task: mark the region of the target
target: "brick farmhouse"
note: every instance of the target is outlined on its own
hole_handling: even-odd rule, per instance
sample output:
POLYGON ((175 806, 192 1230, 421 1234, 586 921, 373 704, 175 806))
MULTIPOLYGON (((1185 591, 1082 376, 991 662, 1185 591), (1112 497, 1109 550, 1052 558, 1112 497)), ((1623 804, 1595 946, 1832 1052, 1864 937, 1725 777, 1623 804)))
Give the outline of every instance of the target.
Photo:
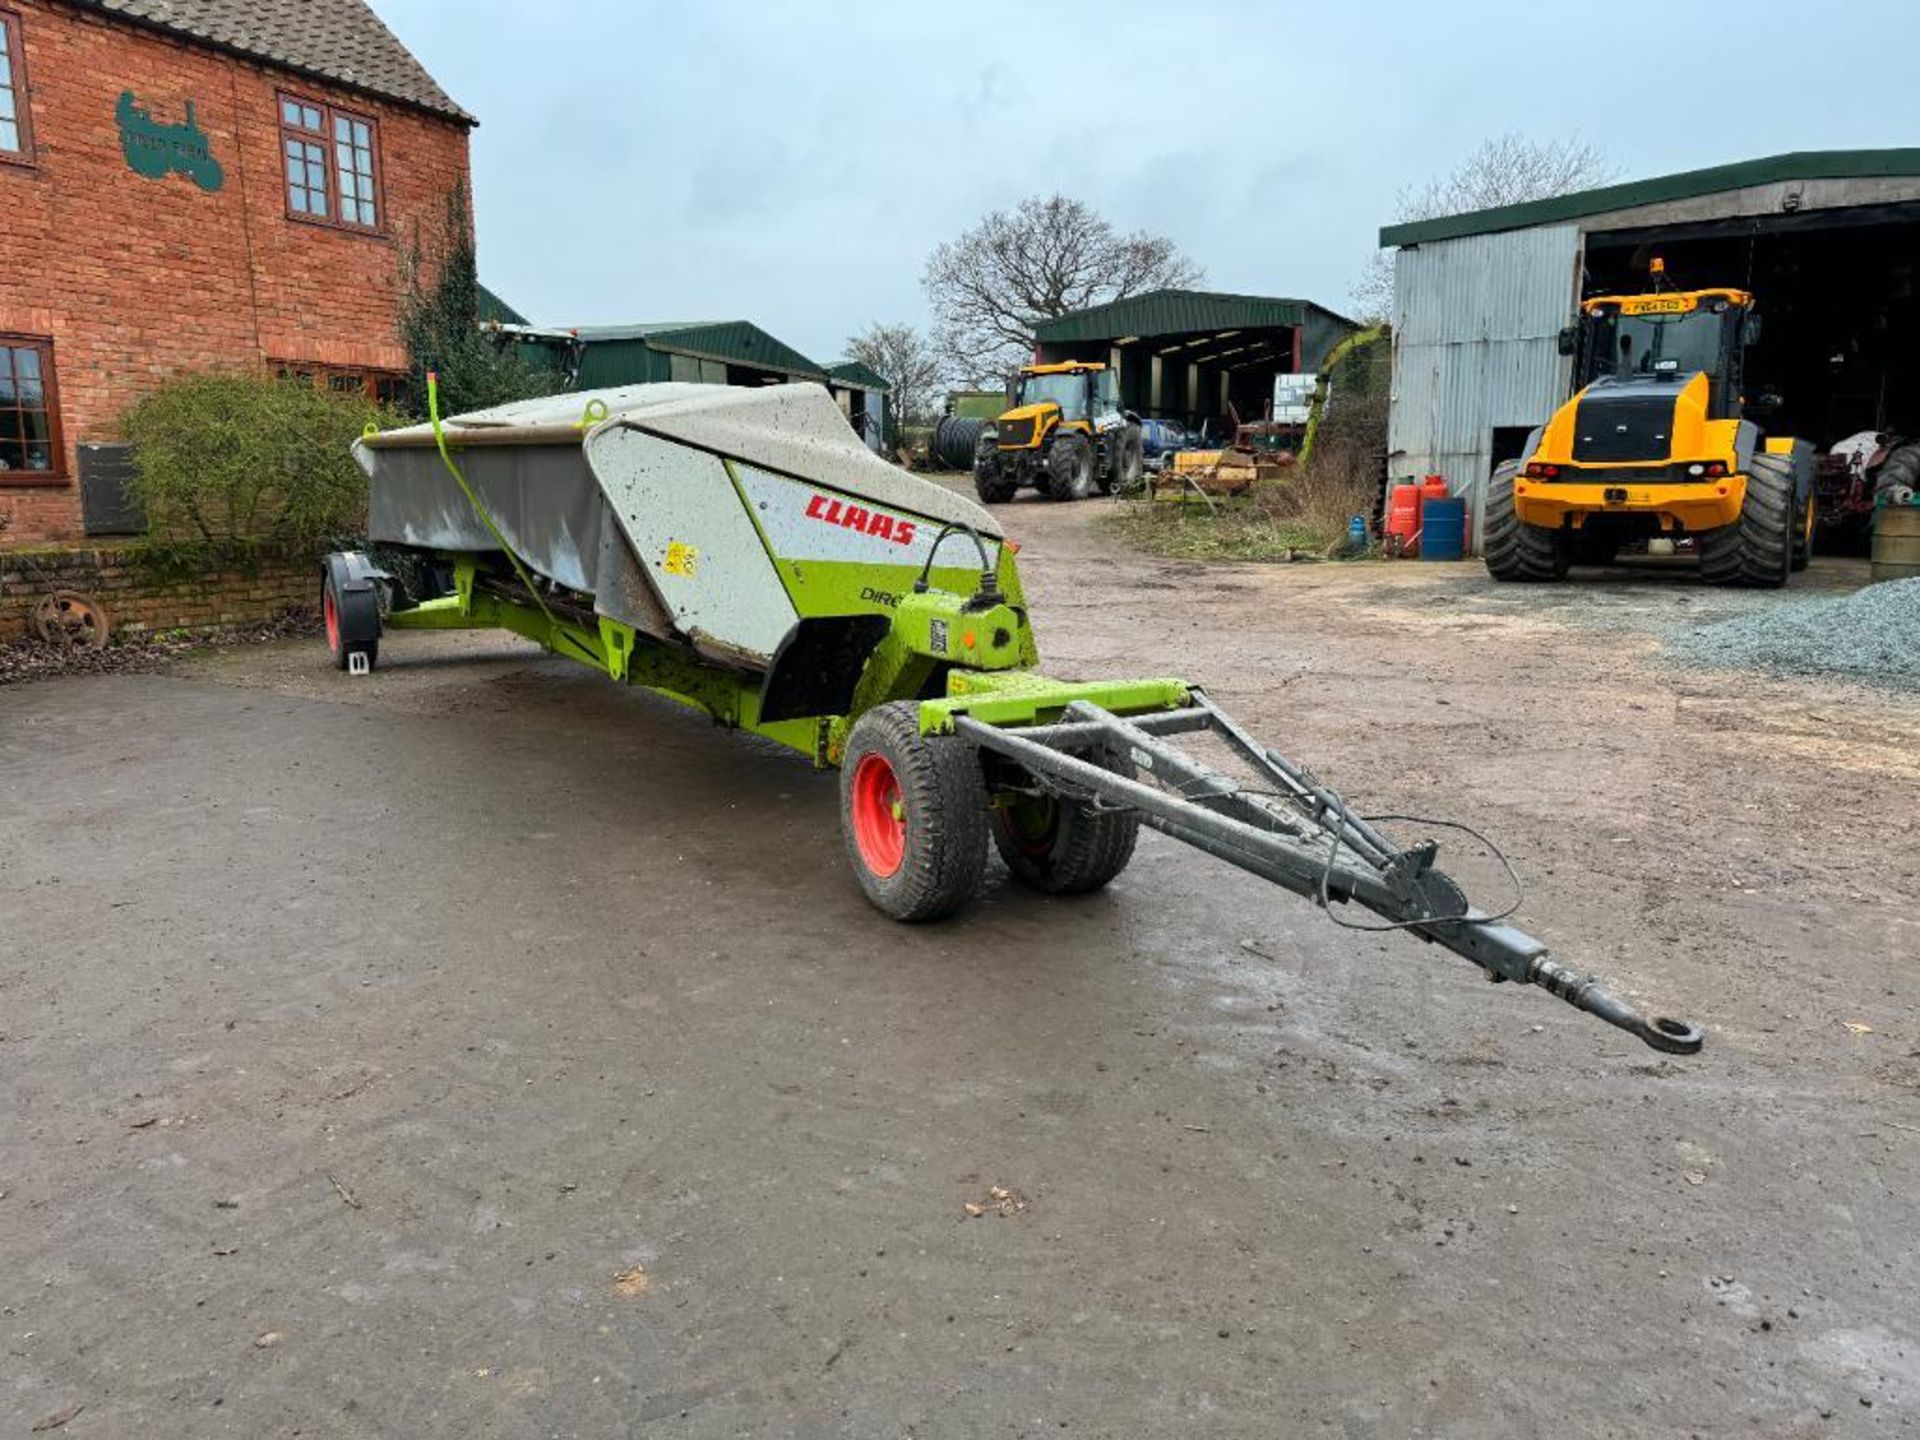
POLYGON ((0 298, 0 545, 70 539, 82 531, 77 446, 113 436, 118 417, 143 391, 182 368, 263 366, 376 395, 399 382, 406 363, 394 329, 402 252, 429 227, 438 227, 451 193, 467 194, 470 115, 455 104, 361 0, 0 0, 0 209, 6 240, 0 298))

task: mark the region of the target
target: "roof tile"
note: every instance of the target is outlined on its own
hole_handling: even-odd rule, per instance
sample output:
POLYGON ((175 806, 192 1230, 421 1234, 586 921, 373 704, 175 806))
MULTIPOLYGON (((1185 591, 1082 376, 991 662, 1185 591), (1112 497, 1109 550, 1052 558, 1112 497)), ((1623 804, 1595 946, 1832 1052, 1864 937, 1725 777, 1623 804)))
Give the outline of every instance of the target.
POLYGON ((80 7, 127 20, 337 83, 344 87, 473 124, 476 118, 453 101, 363 0, 74 0, 80 7))

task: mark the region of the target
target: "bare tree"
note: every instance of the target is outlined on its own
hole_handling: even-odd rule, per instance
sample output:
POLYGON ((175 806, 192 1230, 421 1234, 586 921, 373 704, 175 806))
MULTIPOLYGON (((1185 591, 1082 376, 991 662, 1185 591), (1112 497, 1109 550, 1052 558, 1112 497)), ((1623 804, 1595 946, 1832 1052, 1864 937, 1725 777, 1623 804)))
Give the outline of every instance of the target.
POLYGON ((1084 203, 1058 195, 1023 200, 1013 211, 993 211, 955 240, 936 247, 921 280, 937 322, 935 344, 957 377, 972 384, 994 384, 1032 353, 1036 322, 1159 288, 1191 287, 1204 281, 1202 269, 1181 255, 1171 240, 1141 232, 1123 235, 1084 203))
POLYGON ((849 357, 867 365, 890 384, 889 409, 899 423, 914 425, 926 423, 936 416, 936 398, 942 375, 941 360, 925 337, 911 325, 873 323, 866 331, 849 339, 845 348, 849 357))
MULTIPOLYGON (((1618 177, 1618 169, 1599 148, 1576 138, 1533 141, 1514 132, 1486 140, 1450 173, 1399 191, 1395 208, 1395 221, 1405 223, 1553 197, 1609 183, 1618 177)), ((1372 324, 1388 320, 1393 296, 1394 252, 1378 249, 1371 254, 1351 292, 1357 318, 1372 324)))

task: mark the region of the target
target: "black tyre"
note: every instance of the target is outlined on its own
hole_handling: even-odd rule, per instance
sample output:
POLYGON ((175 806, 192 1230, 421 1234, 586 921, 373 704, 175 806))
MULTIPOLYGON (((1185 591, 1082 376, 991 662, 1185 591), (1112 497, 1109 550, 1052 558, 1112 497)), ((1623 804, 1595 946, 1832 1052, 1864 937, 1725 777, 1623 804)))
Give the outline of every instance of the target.
POLYGON ((1897 447, 1881 465, 1874 476, 1874 488, 1876 496, 1898 487, 1920 490, 1920 442, 1897 447))
POLYGON ((982 436, 974 452, 973 471, 978 498, 985 504, 1005 503, 1013 498, 1018 488, 1018 480, 1009 476, 998 452, 997 444, 992 436, 982 436))
POLYGON ((1495 468, 1489 483, 1484 518, 1483 558, 1488 571, 1496 580, 1529 582, 1558 580, 1566 575, 1569 559, 1562 537, 1553 530, 1524 523, 1517 515, 1513 491, 1519 462, 1508 461, 1495 468))
POLYGON ((344 637, 343 611, 345 607, 330 573, 323 577, 321 603, 323 624, 331 658, 336 669, 346 672, 350 667, 350 656, 357 652, 365 655, 367 667, 370 671, 377 662, 378 640, 347 641, 344 637))
POLYGON ((975 750, 954 737, 920 735, 917 703, 905 701, 876 706, 854 724, 842 762, 840 790, 843 837, 849 861, 868 900, 893 919, 912 922, 941 918, 962 909, 977 893, 985 871, 988 822, 985 789, 975 750))
MULTIPOLYGON (((1017 795, 991 810, 991 832, 996 848, 1015 880, 1047 894, 1088 894, 1105 886, 1127 866, 1135 850, 1140 824, 1137 811, 1097 809, 1085 801, 1017 795)), ((1131 763, 1098 754, 1087 758, 1130 779, 1135 772, 1131 763)))
POLYGON ((1701 574, 1708 583, 1776 588, 1785 585, 1791 572, 1799 507, 1795 503, 1795 468, 1791 456, 1756 452, 1749 463, 1746 489, 1740 516, 1735 523, 1707 533, 1700 538, 1701 574))
POLYGON ((1046 459, 1046 495, 1053 500, 1080 500, 1093 493, 1096 487, 1096 468, 1093 450, 1086 437, 1078 432, 1056 435, 1046 459))
POLYGON ((1807 496, 1799 509, 1795 526, 1790 571, 1797 573, 1804 571, 1808 566, 1812 557, 1818 516, 1817 507, 1817 490, 1809 486, 1807 496))
POLYGON ((965 469, 971 464, 981 435, 988 427, 988 422, 980 418, 969 417, 945 416, 938 422, 930 441, 930 450, 934 459, 943 467, 955 470, 965 469))
POLYGON ((1130 493, 1139 488, 1143 480, 1144 464, 1142 431, 1139 426, 1130 423, 1113 435, 1113 462, 1099 483, 1103 493, 1130 493))

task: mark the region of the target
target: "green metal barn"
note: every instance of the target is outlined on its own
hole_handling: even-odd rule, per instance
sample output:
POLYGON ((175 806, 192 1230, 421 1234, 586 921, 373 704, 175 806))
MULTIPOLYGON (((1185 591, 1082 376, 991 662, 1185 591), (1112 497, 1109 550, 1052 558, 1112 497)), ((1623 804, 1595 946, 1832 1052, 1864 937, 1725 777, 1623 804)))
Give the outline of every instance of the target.
POLYGON ((1041 322, 1035 329, 1038 358, 1043 361, 1094 360, 1118 367, 1122 403, 1142 415, 1178 419, 1192 426, 1207 420, 1223 423, 1230 407, 1244 420, 1260 419, 1274 396, 1276 376, 1314 372, 1337 343, 1356 328, 1353 322, 1308 300, 1169 289, 1118 300, 1041 322))
POLYGON ((828 384, 827 369, 747 320, 661 322, 608 326, 537 327, 507 323, 496 326, 499 334, 514 344, 525 360, 558 371, 569 389, 590 389, 669 381, 753 386, 802 380, 828 384))

